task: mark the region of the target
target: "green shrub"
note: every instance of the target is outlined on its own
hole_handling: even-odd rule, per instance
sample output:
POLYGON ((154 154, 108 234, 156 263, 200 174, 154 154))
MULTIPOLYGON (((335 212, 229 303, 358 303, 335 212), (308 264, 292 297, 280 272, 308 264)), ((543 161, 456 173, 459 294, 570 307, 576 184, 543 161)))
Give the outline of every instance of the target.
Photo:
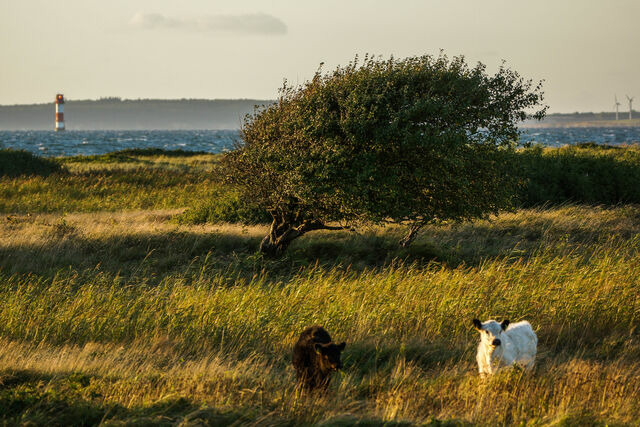
POLYGON ((518 163, 525 182, 520 191, 520 203, 523 208, 543 204, 579 203, 596 204, 640 203, 640 150, 635 147, 620 148, 608 146, 603 147, 586 144, 551 149, 538 146, 522 150, 518 154, 518 163))
POLYGON ((240 223, 250 225, 271 223, 271 217, 265 210, 252 203, 241 199, 237 193, 233 192, 221 194, 217 197, 205 201, 189 209, 177 217, 178 222, 185 224, 220 223, 240 223))
POLYGON ((24 175, 34 175, 47 176, 62 169, 59 164, 52 160, 40 157, 26 151, 19 151, 8 149, 2 149, 0 152, 0 176, 7 176, 12 177, 24 175))
MULTIPOLYGON (((526 207, 572 203, 614 205, 620 203, 640 203, 640 149, 636 147, 619 147, 587 143, 557 148, 548 148, 537 146, 520 150, 515 154, 514 161, 523 184, 518 190, 518 207, 526 207)), ((186 224, 215 223, 221 222, 251 224, 267 224, 271 222, 269 215, 255 204, 242 200, 236 192, 226 192, 191 208, 179 217, 179 221, 186 224)))

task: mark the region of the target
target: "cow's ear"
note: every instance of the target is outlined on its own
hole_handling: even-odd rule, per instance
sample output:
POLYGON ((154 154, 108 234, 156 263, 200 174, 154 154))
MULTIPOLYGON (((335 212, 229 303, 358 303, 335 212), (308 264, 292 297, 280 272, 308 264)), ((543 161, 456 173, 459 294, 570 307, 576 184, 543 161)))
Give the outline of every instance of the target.
POLYGON ((473 324, 476 329, 481 330, 482 328, 482 324, 479 319, 474 318, 473 320, 473 324))
POLYGON ((338 349, 340 352, 344 351, 344 350, 346 346, 346 342, 343 342, 337 345, 338 349))
POLYGON ((318 354, 323 354, 323 350, 324 348, 322 344, 318 343, 317 342, 314 346, 315 352, 318 354))
POLYGON ((511 322, 507 319, 503 320, 501 324, 502 330, 506 330, 510 323, 511 322))

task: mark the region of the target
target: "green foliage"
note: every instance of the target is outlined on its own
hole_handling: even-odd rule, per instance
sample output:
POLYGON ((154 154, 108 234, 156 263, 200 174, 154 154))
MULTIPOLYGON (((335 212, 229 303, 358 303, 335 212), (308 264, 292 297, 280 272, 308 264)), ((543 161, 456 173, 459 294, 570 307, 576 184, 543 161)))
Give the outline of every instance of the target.
MULTIPOLYGON (((356 60, 327 74, 317 73, 313 79, 298 87, 284 86, 277 102, 246 117, 243 129, 243 145, 224 157, 222 171, 243 195, 269 211, 275 220, 269 239, 270 245, 287 246, 290 236, 296 237, 331 221, 383 223, 394 222, 426 223, 477 218, 512 205, 516 185, 508 154, 518 134, 517 123, 527 117, 526 110, 541 103, 540 85, 535 87, 516 73, 503 67, 493 76, 488 76, 482 63, 470 69, 461 56, 450 61, 443 55, 437 58, 428 56, 383 60, 365 56, 362 65, 356 60)), ((534 115, 542 118, 544 108, 534 115)))
POLYGON ((55 172, 60 172, 61 168, 59 164, 51 160, 36 156, 31 153, 24 151, 19 151, 8 149, 2 149, 0 152, 0 177, 6 176, 11 177, 26 175, 34 175, 47 176, 55 172))
POLYGON ((519 151, 517 161, 520 167, 520 172, 526 181, 520 192, 520 204, 525 207, 543 204, 580 203, 593 204, 640 203, 640 148, 636 147, 619 148, 608 146, 587 145, 578 146, 567 146, 556 149, 548 149, 538 146, 519 151))
MULTIPOLYGON (((128 150, 97 156, 83 156, 60 158, 52 160, 22 152, 3 150, 0 154, 1 167, 14 168, 22 162, 16 159, 28 159, 29 167, 20 167, 23 171, 31 168, 36 175, 12 175, 0 177, 0 212, 81 212, 123 209, 160 209, 190 207, 178 220, 182 224, 218 223, 223 222, 251 224, 270 223, 270 218, 253 198, 244 199, 236 189, 218 182, 217 155, 176 151, 128 150)), ((527 207, 548 204, 580 203, 597 204, 640 203, 640 146, 619 147, 590 144, 580 144, 558 148, 533 147, 503 154, 515 156, 506 163, 512 164, 522 183, 518 188, 518 206, 527 207)))
POLYGON ((248 201, 240 199, 238 192, 227 192, 212 197, 195 205, 175 218, 179 223, 186 224, 221 223, 239 223, 247 225, 263 224, 267 224, 271 222, 271 217, 265 210, 248 201))

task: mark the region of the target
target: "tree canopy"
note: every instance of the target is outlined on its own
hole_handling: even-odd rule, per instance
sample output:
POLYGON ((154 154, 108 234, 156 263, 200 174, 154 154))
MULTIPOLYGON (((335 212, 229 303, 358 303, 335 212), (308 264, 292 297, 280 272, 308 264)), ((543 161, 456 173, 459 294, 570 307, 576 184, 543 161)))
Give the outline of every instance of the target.
POLYGON ((410 231, 403 243, 408 244, 422 225, 432 222, 478 218, 511 206, 517 180, 509 159, 519 135, 517 124, 528 117, 543 118, 541 84, 534 85, 503 65, 494 75, 488 75, 482 63, 470 68, 462 57, 448 59, 445 55, 427 56, 402 59, 366 57, 327 73, 319 70, 312 79, 298 86, 283 85, 277 101, 246 116, 242 129, 242 141, 238 148, 224 156, 223 171, 229 181, 235 184, 244 197, 265 208, 273 218, 272 228, 261 244, 262 252, 273 255, 281 254, 293 239, 311 230, 340 227, 356 223, 407 223, 410 231))

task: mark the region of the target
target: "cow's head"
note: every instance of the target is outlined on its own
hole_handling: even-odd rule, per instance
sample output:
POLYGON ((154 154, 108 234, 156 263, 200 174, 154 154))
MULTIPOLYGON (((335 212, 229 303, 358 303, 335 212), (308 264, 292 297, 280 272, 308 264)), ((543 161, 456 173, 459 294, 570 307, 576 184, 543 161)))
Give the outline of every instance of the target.
POLYGON ((326 371, 336 371, 342 368, 341 358, 340 360, 341 352, 347 347, 345 342, 338 344, 331 342, 326 344, 318 343, 315 344, 315 352, 319 355, 322 368, 326 371))
POLYGON ((477 319, 473 319, 473 324, 476 329, 480 332, 481 336, 481 341, 487 345, 492 347, 496 347, 502 345, 501 339, 501 335, 504 330, 506 330, 509 324, 509 320, 505 320, 500 323, 494 320, 489 320, 482 322, 477 319))

